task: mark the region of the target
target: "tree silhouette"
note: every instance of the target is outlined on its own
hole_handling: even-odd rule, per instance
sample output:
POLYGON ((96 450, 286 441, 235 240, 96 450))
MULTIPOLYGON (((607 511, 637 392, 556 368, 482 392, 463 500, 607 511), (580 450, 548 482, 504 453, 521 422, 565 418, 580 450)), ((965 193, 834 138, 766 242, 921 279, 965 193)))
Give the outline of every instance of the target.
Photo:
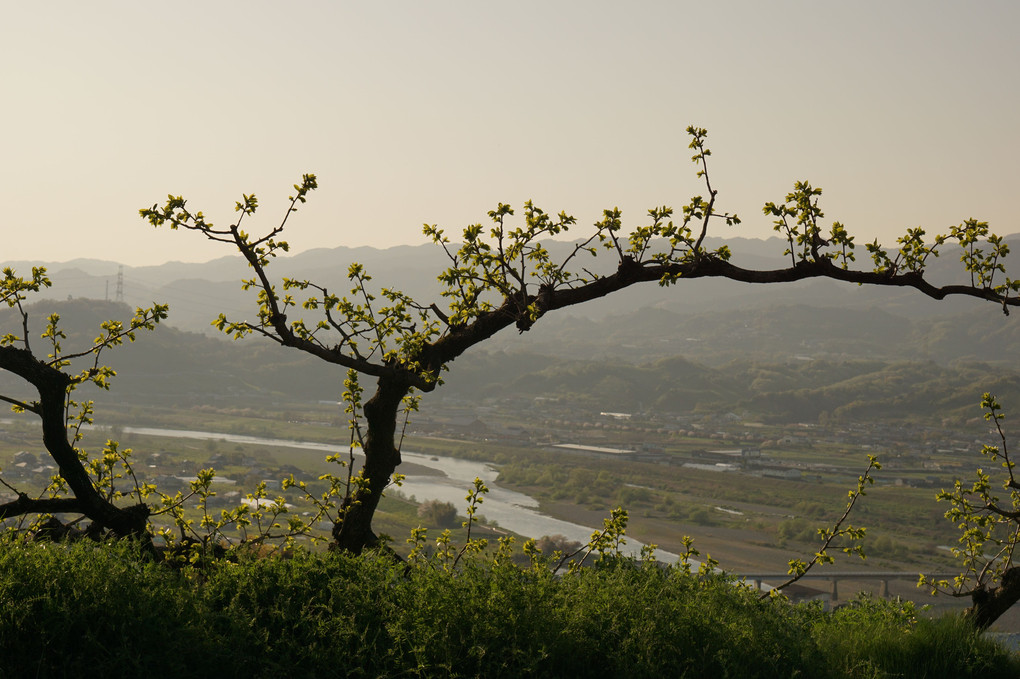
POLYGON ((18 311, 21 327, 0 337, 0 369, 7 370, 31 385, 39 396, 33 400, 22 400, 0 395, 0 399, 10 404, 17 410, 37 415, 41 422, 44 445, 59 468, 59 476, 54 477, 43 496, 32 498, 4 481, 0 481, 17 495, 16 499, 0 505, 0 519, 31 514, 62 513, 80 513, 91 519, 97 529, 107 529, 122 536, 149 536, 146 530, 149 508, 143 501, 145 492, 135 479, 135 494, 139 502, 123 509, 114 503, 124 495, 113 482, 125 474, 133 476, 127 451, 120 450, 115 441, 108 441, 101 456, 92 456, 78 447, 84 426, 92 422, 92 401, 75 401, 73 391, 86 382, 107 390, 115 371, 99 362, 103 351, 133 340, 138 330, 151 330, 168 315, 165 304, 137 309, 134 317, 126 323, 110 320, 101 324, 100 333, 89 347, 76 352, 65 353, 60 342, 66 337, 59 327, 59 315, 51 314, 41 338, 49 348, 46 358, 39 358, 33 351, 29 335, 29 316, 24 304, 28 295, 51 285, 44 268, 33 268, 31 278, 20 277, 10 268, 5 268, 0 283, 0 302, 18 311), (71 369, 72 363, 85 365, 79 370, 71 369), (69 488, 71 496, 61 494, 69 488))
POLYGON ((983 222, 969 220, 926 243, 923 229, 910 229, 890 252, 875 242, 865 246, 874 265, 869 270, 855 269, 855 240, 838 221, 824 232, 818 200, 822 190, 798 181, 783 203, 767 203, 763 208, 787 243, 788 267, 770 270, 748 269, 732 264, 728 247, 708 250, 703 245, 712 223, 739 224, 738 216, 717 209, 718 192, 710 181, 706 130, 689 126, 690 149, 706 194, 694 196, 678 213, 666 205, 648 210, 648 223, 625 232, 619 208, 608 209, 564 258, 556 261, 542 242, 575 226, 575 219, 563 212, 553 216, 527 201, 520 222, 513 225, 514 209, 502 203, 487 214, 492 225, 475 224, 464 228, 457 244, 435 225, 426 225, 423 233, 446 252, 450 266, 439 274, 443 300, 419 301, 406 292, 384 288, 376 293, 364 268, 356 262, 348 267, 349 293, 342 296, 313 281, 269 277, 271 261, 290 246, 280 238, 290 216, 317 186, 315 175, 302 176, 281 223, 262 235, 252 235, 241 229, 245 219, 255 214, 259 203, 253 194, 236 203, 237 222, 217 228, 199 212, 190 212, 183 197, 170 195, 166 202, 139 211, 153 225, 193 231, 239 250, 254 274, 242 286, 256 291, 256 320, 231 320, 221 315, 213 324, 237 339, 254 333, 347 369, 345 399, 350 417, 351 447, 361 447, 366 460, 359 473, 334 486, 341 498, 332 533, 335 548, 358 552, 378 542, 370 524, 379 499, 401 463, 399 422, 417 407, 417 393, 434 391, 448 365, 469 349, 511 326, 524 333, 547 313, 606 296, 640 283, 653 282, 666 286, 697 278, 722 278, 750 283, 778 283, 824 278, 860 284, 913 288, 937 300, 952 295, 969 296, 1001 304, 1004 311, 1020 303, 1018 282, 1006 278, 1002 261, 1009 249, 983 222), (924 278, 926 263, 951 241, 960 244, 967 283, 936 286, 924 278), (376 378, 373 396, 361 401, 360 375, 376 378), (612 271, 596 274, 592 261, 611 257, 612 271), (312 322, 298 316, 302 310, 318 314, 312 322))

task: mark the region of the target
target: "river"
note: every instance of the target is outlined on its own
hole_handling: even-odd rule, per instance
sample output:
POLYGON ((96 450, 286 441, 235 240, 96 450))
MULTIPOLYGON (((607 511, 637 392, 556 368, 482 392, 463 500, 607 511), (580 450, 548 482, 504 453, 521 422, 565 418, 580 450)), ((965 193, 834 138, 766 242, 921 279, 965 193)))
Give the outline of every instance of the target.
MULTIPOLYGON (((404 450, 401 454, 403 461, 438 471, 438 475, 422 475, 408 474, 400 490, 406 496, 413 496, 420 502, 432 499, 451 503, 461 511, 466 505, 466 496, 476 478, 481 478, 489 489, 479 509, 478 514, 517 534, 536 538, 546 535, 560 534, 571 540, 586 543, 596 528, 557 519, 538 511, 538 501, 525 494, 499 487, 495 483, 499 472, 489 463, 465 460, 443 456, 425 455, 404 450)), ((270 446, 280 448, 294 448, 336 453, 339 446, 321 443, 188 430, 136 427, 125 427, 124 432, 141 435, 204 440, 220 440, 243 445, 270 446)), ((624 548, 627 553, 638 555, 643 544, 628 537, 624 548)), ((657 549, 654 556, 661 561, 676 562, 679 555, 657 549)), ((699 564, 692 559, 692 565, 695 569, 699 564)))

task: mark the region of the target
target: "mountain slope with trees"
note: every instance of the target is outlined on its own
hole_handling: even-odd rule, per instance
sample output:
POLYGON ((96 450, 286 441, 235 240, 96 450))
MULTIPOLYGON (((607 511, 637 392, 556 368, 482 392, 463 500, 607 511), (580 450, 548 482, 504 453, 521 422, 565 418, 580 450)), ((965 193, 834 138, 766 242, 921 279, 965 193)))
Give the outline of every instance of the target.
MULTIPOLYGON (((848 312, 840 324, 811 324, 812 319, 838 317, 839 312, 787 305, 750 317, 722 313, 684 322, 677 314, 649 309, 635 311, 632 318, 611 317, 601 322, 576 317, 564 325, 574 331, 524 345, 516 343, 504 350, 475 350, 458 359, 441 392, 425 399, 497 400, 510 397, 530 399, 538 395, 563 399, 591 409, 675 413, 737 410, 775 422, 817 421, 822 414, 846 421, 899 418, 933 422, 970 420, 976 395, 992 390, 1008 402, 1020 399, 1016 371, 997 362, 980 361, 983 351, 998 357, 1020 344, 1020 331, 994 314, 893 323, 897 345, 868 339, 889 320, 880 312, 880 323, 867 313, 848 312), (665 336, 675 326, 700 335, 697 341, 684 340, 686 352, 671 351, 665 336), (759 319, 755 346, 727 339, 733 328, 759 319), (809 347, 791 341, 806 326, 816 329, 809 347), (958 357, 945 363, 923 358, 923 341, 932 355, 958 357), (839 351, 855 341, 869 351, 839 351), (644 326, 646 346, 635 347, 644 326), (599 350, 584 350, 596 343, 599 350)), ((93 394, 97 402, 147 403, 186 406, 227 402, 256 407, 295 401, 338 401, 342 385, 311 358, 265 342, 241 349, 230 342, 174 328, 172 314, 142 341, 119 348, 112 361, 117 373, 112 391, 93 394)), ((41 301, 28 308, 59 313, 70 344, 91 340, 103 320, 130 312, 122 303, 80 300, 41 301)), ((36 334, 42 330, 42 312, 31 315, 36 334)), ((14 386, 10 377, 0 371, 0 385, 14 386)), ((0 322, 11 312, 3 310, 0 322)))

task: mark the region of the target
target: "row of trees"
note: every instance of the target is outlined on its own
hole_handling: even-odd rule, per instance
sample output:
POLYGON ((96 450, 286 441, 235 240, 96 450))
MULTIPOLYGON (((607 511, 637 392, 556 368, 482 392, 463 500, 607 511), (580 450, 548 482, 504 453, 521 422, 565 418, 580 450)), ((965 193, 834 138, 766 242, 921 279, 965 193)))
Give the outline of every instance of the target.
MULTIPOLYGON (((406 418, 418 407, 418 396, 441 385, 443 372, 466 351, 511 326, 524 333, 549 312, 594 300, 644 282, 670 286, 695 278, 722 278, 760 285, 823 278, 857 284, 912 288, 934 299, 964 296, 990 301, 1007 310, 1020 304, 1020 282, 1007 278, 1002 262, 1009 247, 982 222, 970 219, 933 238, 920 229, 909 229, 889 251, 876 242, 864 245, 871 265, 858 268, 856 241, 838 221, 826 228, 818 201, 822 190, 800 181, 781 203, 768 202, 763 209, 786 242, 789 266, 772 270, 747 269, 731 262, 729 248, 706 249, 704 242, 713 224, 739 225, 739 218, 718 208, 718 192, 711 182, 705 129, 689 127, 691 155, 704 189, 677 212, 667 205, 650 209, 647 224, 626 230, 619 209, 608 209, 561 260, 554 259, 542 242, 574 228, 577 220, 563 212, 553 216, 528 201, 518 221, 513 207, 502 203, 488 213, 489 224, 464 227, 456 243, 436 225, 425 225, 424 234, 446 253, 450 265, 439 274, 442 300, 418 300, 409 292, 375 286, 369 273, 356 262, 348 268, 349 290, 340 293, 314 281, 274 276, 273 259, 290 248, 282 236, 289 218, 318 186, 314 174, 303 175, 279 224, 258 234, 243 229, 259 208, 256 195, 245 195, 236 203, 237 221, 218 227, 176 195, 139 212, 152 226, 190 231, 237 251, 247 261, 252 275, 241 284, 254 293, 255 320, 216 319, 213 325, 236 339, 254 335, 310 354, 345 371, 343 397, 351 426, 345 455, 331 458, 347 465, 321 496, 307 493, 319 509, 316 519, 332 521, 332 548, 358 553, 379 544, 371 521, 384 489, 398 477, 406 418), (951 244, 958 244, 966 282, 938 286, 925 278, 926 264, 951 244), (360 448, 364 455, 363 467, 355 473, 353 451, 360 448), (365 400, 362 380, 373 381, 371 396, 365 400)), ((43 441, 61 471, 43 497, 32 498, 12 488, 18 499, 0 506, 0 519, 31 514, 80 513, 97 529, 148 539, 150 506, 146 501, 157 490, 135 478, 128 455, 112 442, 96 457, 78 447, 82 426, 91 421, 91 403, 73 399, 75 389, 87 381, 106 389, 114 372, 101 364, 100 354, 166 319, 166 306, 139 309, 131 321, 106 323, 90 348, 68 355, 60 345, 59 317, 51 316, 42 338, 47 344, 44 358, 29 341, 27 298, 50 284, 41 268, 25 279, 5 269, 0 298, 19 313, 20 327, 0 338, 0 365, 34 387, 37 398, 0 397, 16 409, 37 415, 42 421, 43 441), (123 494, 114 481, 129 478, 133 489, 123 494)), ((239 512, 211 524, 248 526, 253 518, 239 512)), ((291 535, 308 530, 308 523, 293 519, 276 535, 291 535)), ((162 495, 162 511, 175 512, 183 498, 162 495)), ((192 489, 201 496, 211 479, 200 477, 192 489)), ((282 506, 268 523, 275 526, 282 506)))

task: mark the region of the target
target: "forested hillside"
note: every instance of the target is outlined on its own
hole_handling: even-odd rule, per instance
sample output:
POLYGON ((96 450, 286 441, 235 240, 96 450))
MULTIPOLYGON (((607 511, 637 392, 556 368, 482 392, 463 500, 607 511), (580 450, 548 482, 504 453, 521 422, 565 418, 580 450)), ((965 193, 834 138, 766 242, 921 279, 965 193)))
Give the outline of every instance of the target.
MULTIPOLYGON (((985 307, 949 317, 910 319, 881 310, 834 309, 798 305, 773 307, 754 312, 721 312, 684 315, 674 311, 646 308, 601 319, 553 319, 521 337, 511 332, 497 338, 501 348, 471 352, 458 360, 443 389, 425 400, 462 399, 481 400, 558 398, 591 410, 648 411, 672 413, 732 411, 773 422, 811 422, 832 418, 843 421, 897 419, 935 422, 971 419, 976 395, 992 390, 1006 402, 1020 402, 1020 375, 1011 367, 1020 351, 1020 334, 1012 319, 985 307)), ((172 309, 169 324, 108 356, 119 375, 110 394, 91 394, 99 401, 183 405, 231 402, 242 405, 338 399, 343 373, 268 342, 238 342, 174 329, 172 309)), ((112 302, 79 299, 40 302, 30 309, 36 336, 47 313, 59 313, 71 347, 93 337, 103 319, 129 316, 128 307, 112 302)))

